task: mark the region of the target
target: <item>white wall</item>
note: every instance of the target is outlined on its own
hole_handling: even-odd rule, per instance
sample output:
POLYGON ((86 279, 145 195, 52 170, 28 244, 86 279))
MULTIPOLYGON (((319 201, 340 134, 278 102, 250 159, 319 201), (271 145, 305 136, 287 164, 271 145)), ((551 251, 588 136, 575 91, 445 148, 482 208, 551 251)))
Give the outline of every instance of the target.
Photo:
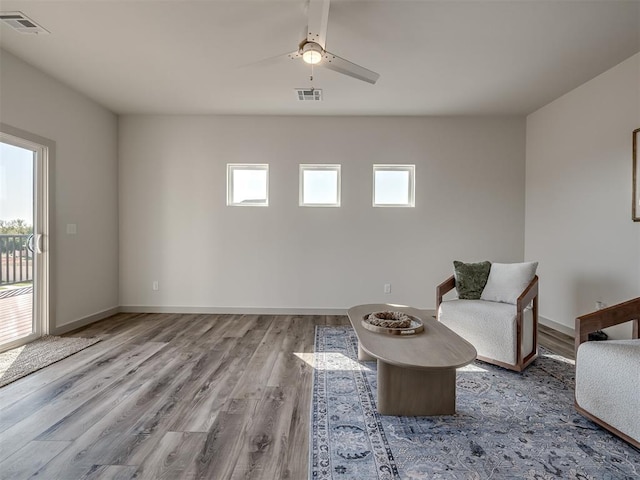
POLYGON ((55 141, 55 164, 52 169, 54 194, 54 211, 50 213, 54 234, 51 240, 54 269, 52 280, 55 328, 92 318, 118 307, 118 266, 117 117, 106 109, 5 51, 0 50, 0 120, 7 125, 55 141), (77 236, 66 235, 66 226, 69 222, 77 224, 77 236))
POLYGON ((573 328, 575 317, 595 310, 595 301, 601 301, 611 305, 640 295, 640 224, 631 221, 632 131, 640 126, 640 53, 535 112, 527 117, 526 168, 526 227, 525 258, 539 260, 540 290, 540 311, 542 316, 569 329, 573 328))
POLYGON ((124 309, 198 311, 344 309, 360 303, 379 302, 403 303, 427 308, 435 306, 435 286, 452 272, 452 260, 521 261, 524 253, 524 179, 525 123, 523 117, 487 118, 285 117, 146 116, 125 116, 120 119, 119 141, 120 235, 120 300, 124 309), (416 209, 372 208, 372 167, 374 163, 416 163, 416 209), (298 163, 342 163, 342 208, 304 208, 298 206, 298 163), (270 163, 270 207, 226 207, 226 163, 270 163), (383 283, 392 283, 392 294, 383 295, 383 283), (152 291, 153 280, 160 282, 160 291, 152 291))

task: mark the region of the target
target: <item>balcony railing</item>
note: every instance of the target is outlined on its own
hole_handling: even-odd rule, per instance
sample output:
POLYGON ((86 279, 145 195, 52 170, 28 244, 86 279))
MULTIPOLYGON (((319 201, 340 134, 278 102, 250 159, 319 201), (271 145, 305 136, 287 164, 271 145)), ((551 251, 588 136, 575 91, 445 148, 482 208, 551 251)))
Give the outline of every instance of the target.
POLYGON ((31 248, 31 243, 32 235, 4 234, 0 234, 0 286, 26 282, 31 282, 33 279, 33 252, 31 248))

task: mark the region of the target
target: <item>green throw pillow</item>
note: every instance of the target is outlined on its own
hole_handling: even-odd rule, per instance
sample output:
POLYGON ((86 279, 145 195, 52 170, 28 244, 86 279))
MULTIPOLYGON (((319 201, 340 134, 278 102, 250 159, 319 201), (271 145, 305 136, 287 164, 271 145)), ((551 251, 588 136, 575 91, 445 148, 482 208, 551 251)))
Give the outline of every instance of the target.
POLYGON ((487 282, 492 264, 488 261, 473 263, 465 263, 458 261, 454 261, 454 273, 457 292, 460 299, 466 299, 475 300, 480 299, 483 290, 487 282))

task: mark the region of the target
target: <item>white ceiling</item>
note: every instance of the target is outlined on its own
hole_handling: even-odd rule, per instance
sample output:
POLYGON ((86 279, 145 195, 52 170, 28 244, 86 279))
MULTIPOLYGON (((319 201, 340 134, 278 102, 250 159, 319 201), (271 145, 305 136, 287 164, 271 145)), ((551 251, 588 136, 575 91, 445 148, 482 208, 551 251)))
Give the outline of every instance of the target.
POLYGON ((1 47, 118 113, 385 115, 455 115, 528 114, 640 51, 640 1, 592 0, 561 0, 459 1, 399 0, 371 1, 335 0, 331 2, 326 49, 382 75, 376 86, 331 71, 315 68, 313 87, 323 89, 323 102, 297 102, 293 88, 310 86, 310 67, 298 59, 247 65, 295 49, 306 31, 304 0, 217 0, 181 1, 151 0, 19 1, 1 0, 0 11, 21 11, 50 31, 51 35, 21 35, 3 24, 0 28, 1 47))

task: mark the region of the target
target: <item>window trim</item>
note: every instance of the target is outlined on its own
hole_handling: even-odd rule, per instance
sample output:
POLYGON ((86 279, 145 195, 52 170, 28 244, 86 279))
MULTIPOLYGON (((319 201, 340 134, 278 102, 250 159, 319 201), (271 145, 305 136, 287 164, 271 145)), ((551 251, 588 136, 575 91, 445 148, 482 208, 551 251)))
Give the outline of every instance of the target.
POLYGON ((373 207, 394 208, 415 208, 415 164, 373 164, 372 183, 372 203, 373 207), (409 173, 409 188, 408 193, 409 199, 408 203, 398 204, 390 204, 376 203, 376 171, 405 171, 409 173))
POLYGON ((299 206, 304 207, 322 207, 335 208, 341 206, 341 164, 299 164, 299 206), (337 178, 336 203, 304 203, 304 175, 305 171, 333 171, 337 172, 337 178))
POLYGON ((227 166, 227 206, 254 207, 269 207, 269 164, 259 164, 237 163, 229 163, 227 166), (266 171, 266 197, 264 203, 237 203, 233 201, 233 195, 234 191, 233 186, 233 172, 237 170, 251 170, 266 171))

